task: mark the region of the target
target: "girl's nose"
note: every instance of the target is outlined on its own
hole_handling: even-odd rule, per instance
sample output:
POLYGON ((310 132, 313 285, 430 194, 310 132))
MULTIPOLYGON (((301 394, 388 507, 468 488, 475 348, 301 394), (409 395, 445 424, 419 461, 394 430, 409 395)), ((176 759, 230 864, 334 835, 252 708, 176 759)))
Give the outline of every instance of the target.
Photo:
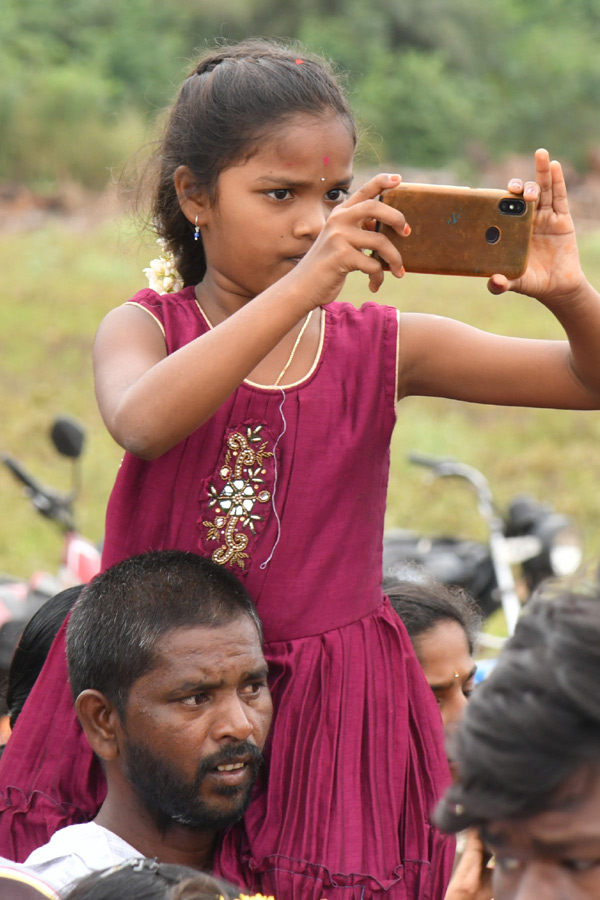
POLYGON ((317 238, 324 226, 329 211, 323 203, 319 202, 310 205, 306 205, 300 210, 294 226, 293 232, 295 237, 310 237, 313 241, 317 238))

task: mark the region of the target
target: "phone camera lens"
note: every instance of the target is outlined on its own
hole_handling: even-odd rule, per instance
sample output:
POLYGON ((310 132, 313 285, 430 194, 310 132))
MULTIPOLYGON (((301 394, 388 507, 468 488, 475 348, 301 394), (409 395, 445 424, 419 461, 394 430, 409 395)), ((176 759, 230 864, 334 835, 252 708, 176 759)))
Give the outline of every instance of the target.
POLYGON ((504 215, 519 216, 524 214, 526 210, 526 203, 522 198, 514 197, 504 198, 498 204, 499 211, 504 215))
POLYGON ((485 236, 486 240, 489 244, 493 244, 497 243, 500 239, 501 234, 499 229, 495 226, 490 226, 486 231, 485 236))

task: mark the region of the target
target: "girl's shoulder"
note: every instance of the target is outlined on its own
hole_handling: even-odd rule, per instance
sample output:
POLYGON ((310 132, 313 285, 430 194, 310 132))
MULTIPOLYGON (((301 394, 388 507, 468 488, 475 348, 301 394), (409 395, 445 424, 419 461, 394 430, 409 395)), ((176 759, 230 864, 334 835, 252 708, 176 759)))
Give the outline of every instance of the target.
POLYGON ((188 286, 177 292, 162 294, 158 293, 152 289, 148 288, 143 289, 137 292, 127 303, 140 306, 150 311, 157 316, 163 313, 166 315, 188 308, 193 308, 195 312, 199 312, 197 304, 194 286, 188 286))
POLYGON ((358 307, 348 302, 342 302, 336 301, 325 307, 327 325, 340 333, 355 337, 362 336, 366 339, 370 338, 377 340, 385 334, 390 334, 394 339, 397 332, 399 312, 395 307, 387 306, 371 301, 365 303, 358 307))

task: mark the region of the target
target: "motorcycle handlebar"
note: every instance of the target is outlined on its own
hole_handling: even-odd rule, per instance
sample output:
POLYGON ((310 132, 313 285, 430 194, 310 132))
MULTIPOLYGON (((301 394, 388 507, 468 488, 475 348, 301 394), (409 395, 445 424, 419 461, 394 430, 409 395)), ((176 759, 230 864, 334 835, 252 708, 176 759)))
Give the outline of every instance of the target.
POLYGON ((23 485, 35 493, 44 493, 43 489, 39 483, 25 470, 17 460, 7 455, 2 455, 2 461, 5 465, 12 473, 16 479, 20 481, 23 485))

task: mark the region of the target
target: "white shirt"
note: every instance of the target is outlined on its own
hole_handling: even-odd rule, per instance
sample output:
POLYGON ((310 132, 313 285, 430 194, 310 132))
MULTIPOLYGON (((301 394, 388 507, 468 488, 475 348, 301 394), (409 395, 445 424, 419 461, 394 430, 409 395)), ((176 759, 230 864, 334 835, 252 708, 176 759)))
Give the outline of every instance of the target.
POLYGON ((91 872, 111 867, 134 857, 141 858, 142 854, 111 831, 92 822, 64 827, 56 832, 47 844, 35 849, 23 863, 26 868, 42 877, 60 892, 91 872))

